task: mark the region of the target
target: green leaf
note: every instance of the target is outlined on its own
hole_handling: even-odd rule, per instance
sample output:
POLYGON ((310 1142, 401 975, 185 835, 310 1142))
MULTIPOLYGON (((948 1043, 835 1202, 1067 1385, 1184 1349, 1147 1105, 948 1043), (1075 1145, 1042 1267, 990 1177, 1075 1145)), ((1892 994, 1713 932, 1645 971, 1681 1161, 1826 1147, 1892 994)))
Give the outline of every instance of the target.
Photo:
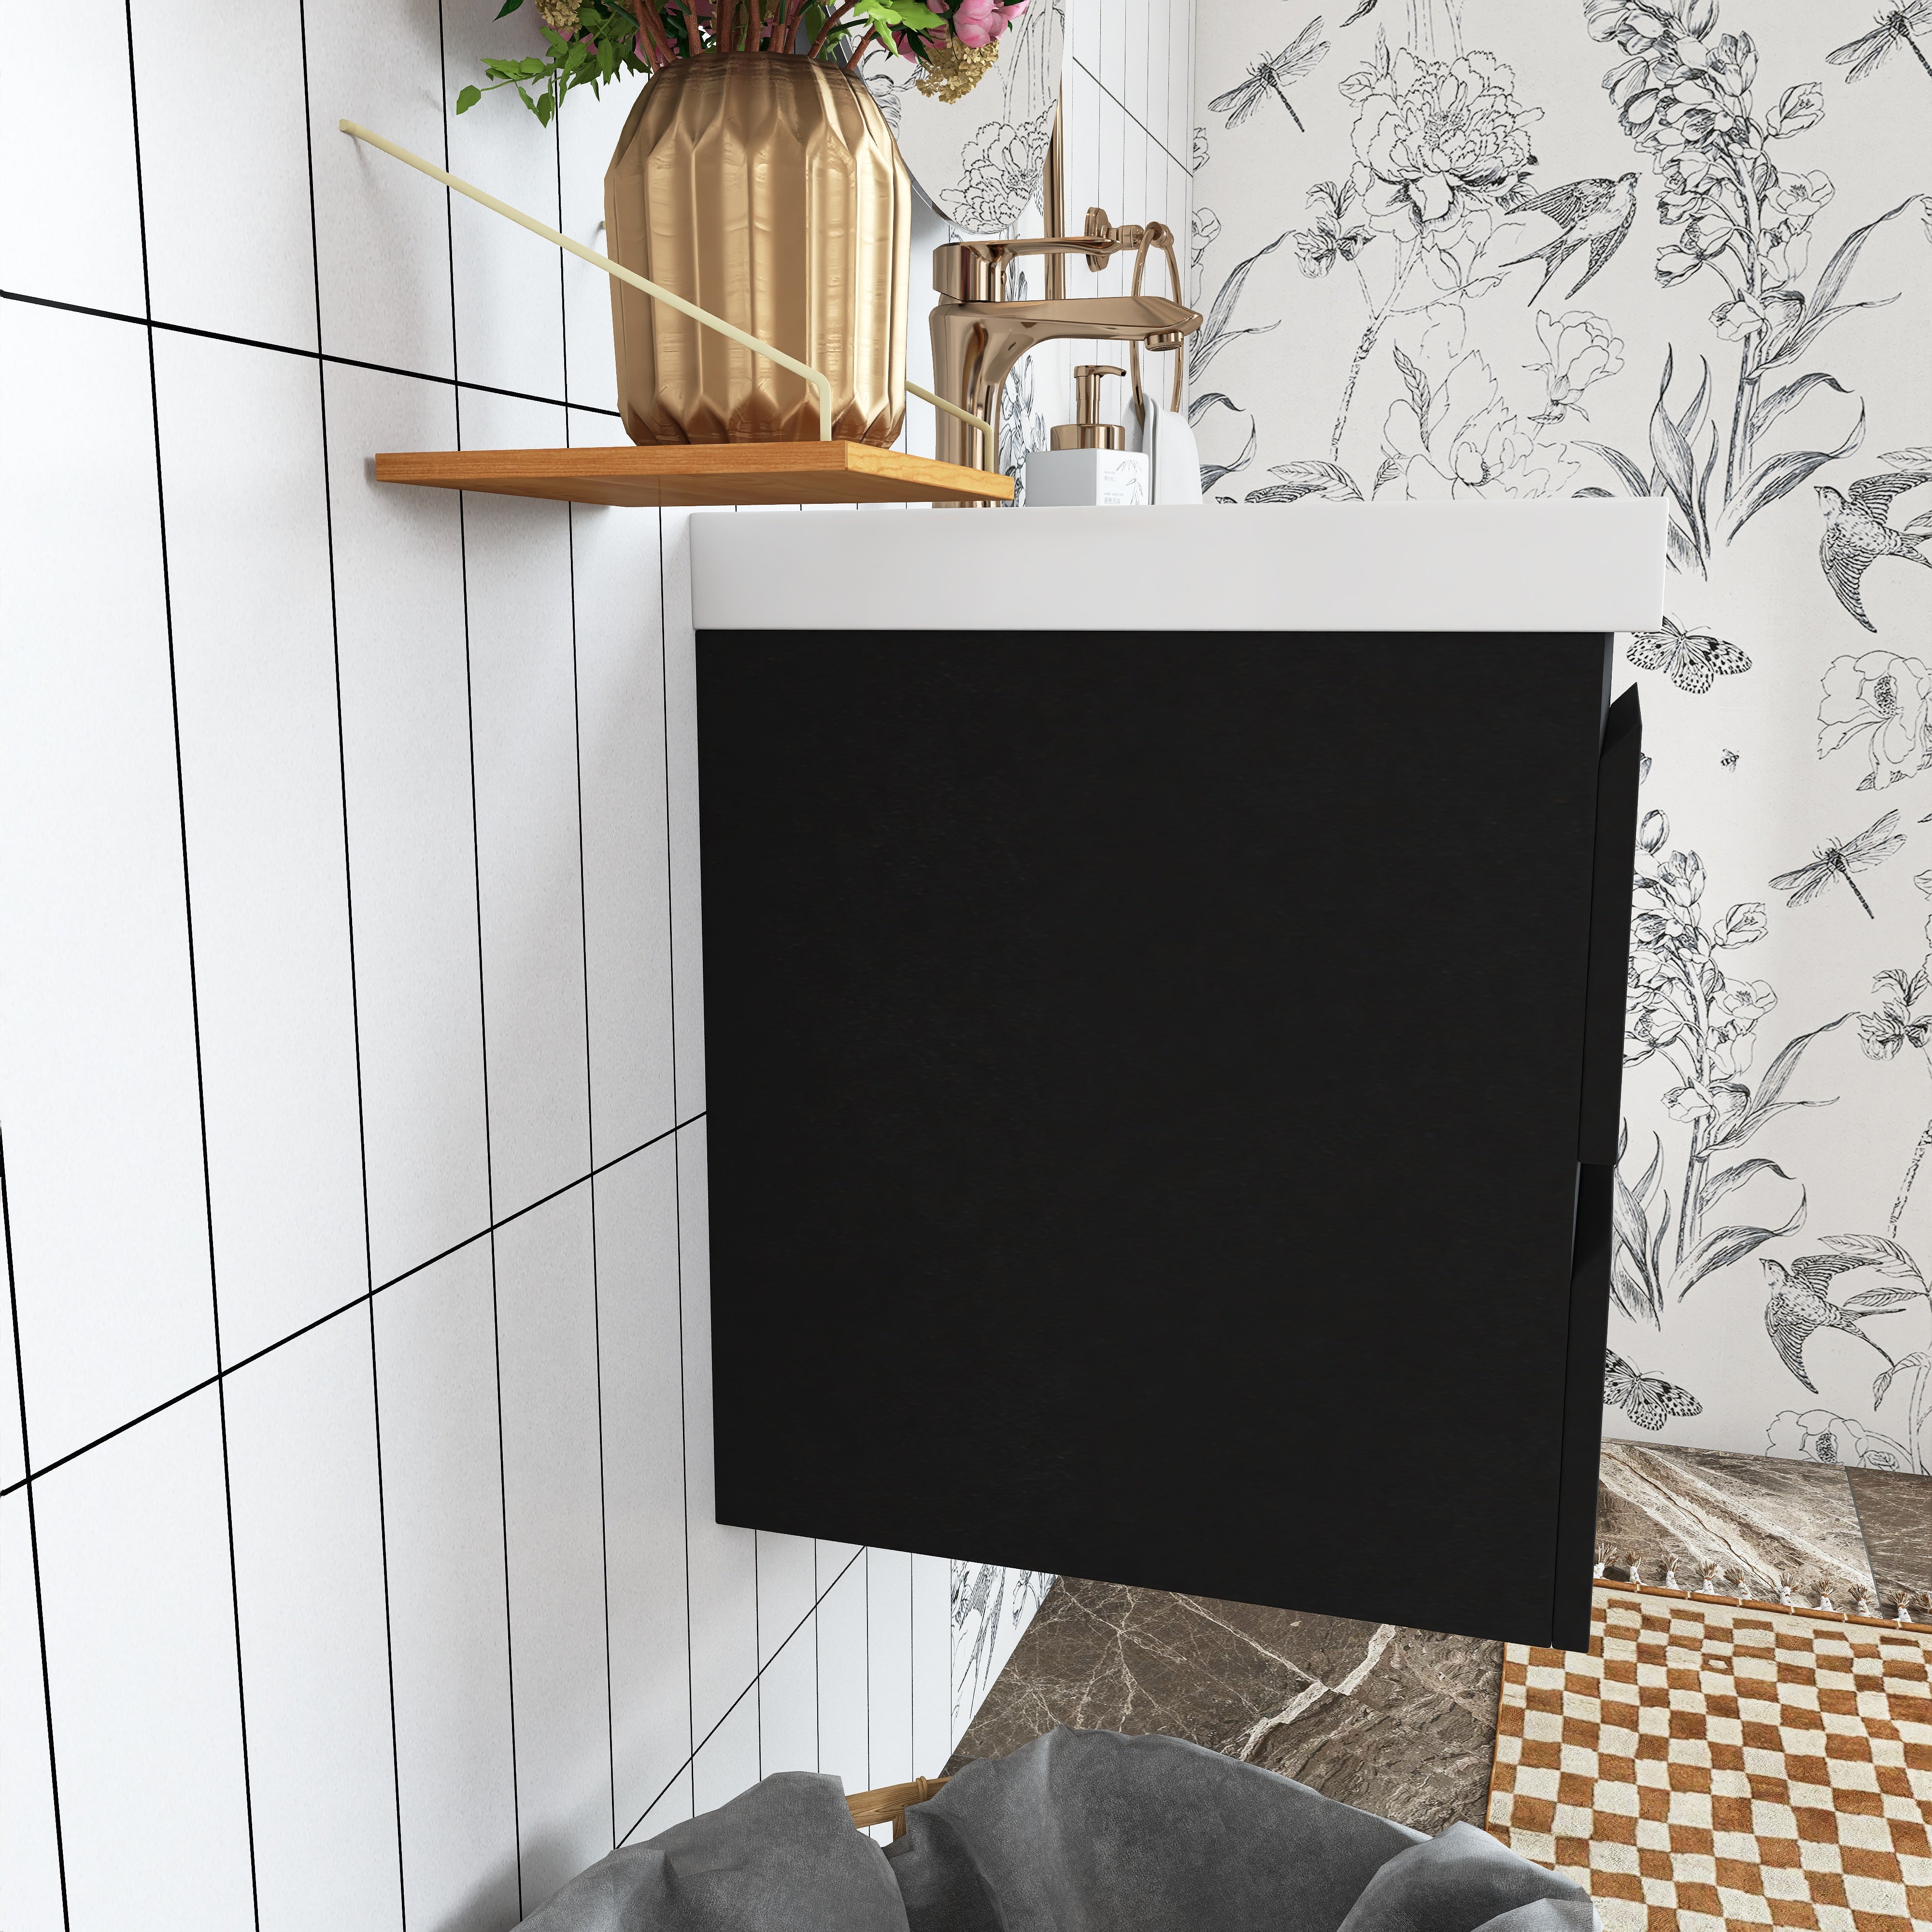
POLYGON ((1776 1228, 1740 1226, 1719 1229, 1702 1238, 1672 1274, 1672 1282, 1681 1300, 1700 1280, 1744 1258, 1768 1240, 1790 1234, 1802 1224, 1806 1203, 1802 1194, 1791 1220, 1776 1228))
POLYGON ((1773 1060, 1750 1104, 1711 1144, 1713 1148, 1739 1146, 1775 1114, 1792 1106, 1819 1106, 1834 1104, 1834 1100, 1778 1103, 1778 1099, 1795 1071, 1799 1059, 1812 1042, 1856 1016, 1848 1013, 1788 1042, 1773 1060))
POLYGON ((1802 320, 1762 367, 1779 366, 1796 360, 1834 319, 1863 308, 1887 305, 1898 297, 1885 298, 1878 302, 1834 305, 1864 243, 1876 229, 1920 202, 1922 196, 1915 194, 1849 236, 1834 254, 1819 278, 1802 320))
MULTIPOLYGON (((1702 546, 1696 504, 1694 458, 1677 420, 1670 412, 1666 400, 1673 370, 1672 352, 1667 350, 1662 382, 1649 426, 1650 448, 1657 467, 1682 512, 1690 536, 1702 556, 1702 546)), ((1703 391, 1701 386, 1693 410, 1700 407, 1703 391)))
POLYGON ((1788 1182, 1795 1179, 1774 1162, 1765 1157, 1756 1157, 1723 1170, 1708 1179, 1702 1192, 1702 1204, 1706 1209, 1724 1194, 1741 1186, 1758 1174, 1768 1172, 1788 1182))
POLYGON ((1847 1298, 1841 1305, 1846 1312, 1861 1315, 1892 1311, 1922 1298, 1921 1290, 1893 1287, 1867 1290, 1847 1298))
POLYGON ((1886 1238, 1860 1234, 1822 1237, 1823 1245, 1843 1253, 1860 1257, 1861 1264, 1877 1266, 1884 1278, 1923 1284, 1922 1275, 1910 1254, 1896 1242, 1886 1238))
POLYGON ((498 20, 503 19, 517 10, 523 3, 523 0, 505 0, 505 3, 494 17, 498 20))
POLYGON ((1648 479, 1630 459, 1618 451, 1606 445, 1580 440, 1575 446, 1588 450, 1604 460, 1617 473, 1630 495, 1645 498, 1651 494, 1648 479))
POLYGON ((1833 450, 1787 452, 1766 460, 1753 472, 1726 512, 1725 522, 1726 541, 1732 541, 1752 517, 1792 491, 1826 464, 1852 453, 1863 440, 1866 416, 1862 403, 1858 418, 1845 441, 1833 450))
POLYGON ((1781 415, 1787 412, 1814 388, 1826 385, 1840 394, 1852 394, 1832 376, 1821 371, 1812 371, 1780 388, 1760 401, 1751 416, 1753 436, 1760 434, 1781 415))
POLYGON ((1430 382, 1416 364, 1397 346, 1394 350, 1394 356, 1425 439, 1430 430, 1433 399, 1430 382))
POLYGON ((482 98, 482 89, 472 84, 466 86, 460 92, 456 104, 456 112, 460 114, 466 112, 480 103, 482 98))

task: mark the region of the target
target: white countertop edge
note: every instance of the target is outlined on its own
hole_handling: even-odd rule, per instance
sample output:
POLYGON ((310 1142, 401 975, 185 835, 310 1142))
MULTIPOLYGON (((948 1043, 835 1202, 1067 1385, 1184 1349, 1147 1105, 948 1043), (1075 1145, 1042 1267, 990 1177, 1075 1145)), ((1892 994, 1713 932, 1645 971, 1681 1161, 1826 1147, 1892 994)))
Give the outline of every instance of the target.
POLYGON ((876 519, 900 511, 696 511, 690 517, 694 618, 698 630, 1610 632, 1658 628, 1663 614, 1666 506, 1659 499, 1591 500, 922 511, 916 529, 882 529, 876 519), (746 544, 746 518, 757 517, 756 544, 746 544))

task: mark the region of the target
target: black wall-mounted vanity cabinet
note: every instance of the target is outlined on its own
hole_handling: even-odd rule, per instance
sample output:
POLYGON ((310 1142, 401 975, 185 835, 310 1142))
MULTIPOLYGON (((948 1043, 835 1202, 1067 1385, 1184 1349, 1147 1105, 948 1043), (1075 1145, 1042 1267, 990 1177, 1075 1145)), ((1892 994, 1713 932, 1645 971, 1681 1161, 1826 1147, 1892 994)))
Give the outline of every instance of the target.
POLYGON ((718 1519, 722 1522, 1451 1631, 1586 1648, 1638 752, 1635 693, 1610 706, 1611 633, 1660 622, 1664 545, 1658 505, 1558 502, 694 518, 718 1519))

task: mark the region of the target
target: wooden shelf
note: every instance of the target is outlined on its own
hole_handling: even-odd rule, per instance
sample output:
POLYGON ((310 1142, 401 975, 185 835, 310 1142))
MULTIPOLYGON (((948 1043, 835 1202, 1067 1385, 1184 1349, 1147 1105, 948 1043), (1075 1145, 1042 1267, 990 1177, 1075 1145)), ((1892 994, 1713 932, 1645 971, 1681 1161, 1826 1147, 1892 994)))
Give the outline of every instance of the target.
POLYGON ((1012 478, 850 441, 382 453, 374 458, 376 478, 385 482, 616 506, 670 507, 848 503, 962 503, 989 499, 1010 502, 1015 492, 1012 478))

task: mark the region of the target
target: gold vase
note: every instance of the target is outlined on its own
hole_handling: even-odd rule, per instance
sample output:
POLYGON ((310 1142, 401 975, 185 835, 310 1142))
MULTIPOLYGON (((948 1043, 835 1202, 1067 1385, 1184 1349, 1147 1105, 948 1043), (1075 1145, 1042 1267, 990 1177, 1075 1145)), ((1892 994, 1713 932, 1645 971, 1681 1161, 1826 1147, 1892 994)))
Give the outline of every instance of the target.
MULTIPOLYGON (((605 178, 606 246, 613 259, 824 373, 832 383, 835 436, 883 446, 896 438, 903 416, 910 221, 910 180, 887 125, 866 87, 838 68, 797 56, 758 52, 707 55, 668 65, 652 76, 628 116, 605 178)), ((818 400, 804 380, 614 279, 612 292, 620 406, 626 431, 638 444, 817 440, 818 400)))

